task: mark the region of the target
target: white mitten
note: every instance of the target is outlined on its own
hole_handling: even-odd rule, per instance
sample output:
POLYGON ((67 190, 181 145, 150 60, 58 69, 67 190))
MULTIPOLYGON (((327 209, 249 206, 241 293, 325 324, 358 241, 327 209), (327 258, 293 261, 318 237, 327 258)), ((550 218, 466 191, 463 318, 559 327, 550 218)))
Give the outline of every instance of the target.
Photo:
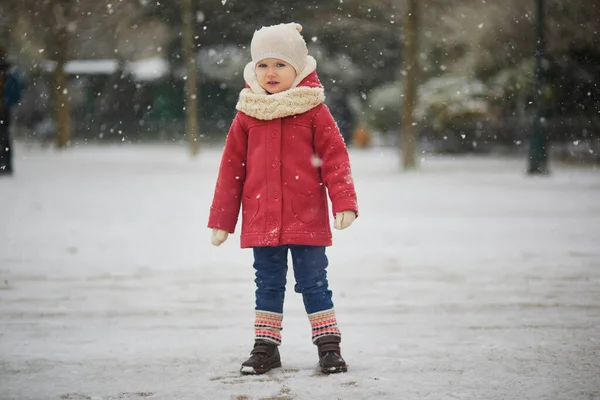
POLYGON ((214 246, 219 246, 227 240, 229 234, 227 231, 218 229, 212 229, 212 234, 211 241, 214 246))
POLYGON ((354 211, 348 210, 349 211, 345 211, 336 213, 335 221, 334 226, 335 229, 342 230, 348 227, 353 223, 356 218, 356 215, 354 211))

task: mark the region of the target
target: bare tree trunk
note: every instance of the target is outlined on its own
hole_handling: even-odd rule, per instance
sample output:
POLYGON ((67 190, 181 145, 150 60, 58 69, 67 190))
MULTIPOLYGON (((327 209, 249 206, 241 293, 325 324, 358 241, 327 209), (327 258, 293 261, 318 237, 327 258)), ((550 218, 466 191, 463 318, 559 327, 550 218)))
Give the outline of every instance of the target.
POLYGON ((186 60, 187 79, 186 80, 186 133, 189 143, 191 155, 193 156, 197 155, 199 150, 198 133, 198 98, 196 60, 194 48, 194 14, 191 0, 181 0, 183 25, 182 38, 182 44, 184 56, 186 60))
POLYGON ((402 124, 400 132, 401 154, 402 166, 405 170, 417 168, 415 152, 416 137, 414 122, 414 110, 417 102, 418 64, 418 45, 419 25, 418 4, 419 0, 407 0, 407 8, 403 30, 404 34, 403 69, 405 73, 404 86, 404 93, 402 105, 402 124))
POLYGON ((55 40, 55 57, 57 62, 54 74, 54 110, 57 121, 57 132, 55 140, 55 144, 57 148, 62 148, 66 147, 70 144, 71 134, 70 104, 68 90, 68 80, 65 71, 65 65, 68 59, 69 45, 69 33, 67 29, 68 18, 67 15, 70 5, 68 1, 63 1, 54 6, 53 10, 55 15, 57 24, 55 40))

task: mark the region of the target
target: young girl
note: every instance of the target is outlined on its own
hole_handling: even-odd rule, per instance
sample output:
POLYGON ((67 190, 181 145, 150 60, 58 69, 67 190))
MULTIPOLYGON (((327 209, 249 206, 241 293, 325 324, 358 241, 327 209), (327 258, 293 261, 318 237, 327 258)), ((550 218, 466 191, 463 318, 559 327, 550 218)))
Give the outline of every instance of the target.
POLYGON ((220 246, 235 229, 241 204, 242 212, 241 248, 253 248, 256 290, 255 344, 249 359, 242 364, 241 374, 261 374, 281 365, 278 347, 281 343, 282 315, 288 265, 288 250, 291 254, 296 283, 295 291, 302 294, 305 308, 312 327, 312 342, 317 345, 321 370, 325 373, 347 372, 347 366, 340 352, 341 333, 338 328, 326 273, 328 262, 324 249, 332 243, 327 197, 331 200, 336 229, 348 228, 358 215, 357 200, 352 178, 348 153, 341 135, 324 101, 324 90, 316 74, 316 60, 308 54, 299 23, 291 23, 264 27, 254 33, 251 44, 252 61, 243 69, 246 88, 242 90, 236 107, 238 111, 227 136, 207 226, 212 229, 212 245, 220 246))

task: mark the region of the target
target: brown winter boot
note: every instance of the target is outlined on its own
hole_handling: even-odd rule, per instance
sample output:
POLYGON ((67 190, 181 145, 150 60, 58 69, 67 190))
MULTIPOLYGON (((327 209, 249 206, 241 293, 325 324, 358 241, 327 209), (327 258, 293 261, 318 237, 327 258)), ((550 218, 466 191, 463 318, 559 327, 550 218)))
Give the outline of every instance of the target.
POLYGON ((253 374, 263 374, 274 368, 281 367, 280 356, 277 344, 271 342, 260 340, 256 340, 250 358, 244 362, 242 364, 240 371, 241 373, 246 375, 253 374))
POLYGON ((347 366, 341 355, 341 351, 340 346, 341 338, 338 336, 329 335, 318 338, 315 343, 318 347, 319 363, 321 370, 321 372, 327 374, 343 372, 347 372, 347 366))

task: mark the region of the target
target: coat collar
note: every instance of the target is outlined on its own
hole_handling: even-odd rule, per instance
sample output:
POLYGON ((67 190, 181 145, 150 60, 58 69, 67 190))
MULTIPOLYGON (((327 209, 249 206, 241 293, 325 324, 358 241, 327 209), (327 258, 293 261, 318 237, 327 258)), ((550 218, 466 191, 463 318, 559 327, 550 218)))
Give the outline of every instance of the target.
POLYGON ((244 77, 247 87, 241 91, 236 109, 252 117, 262 120, 270 120, 300 114, 306 112, 324 102, 324 90, 316 74, 316 61, 312 56, 307 56, 307 63, 305 68, 296 78, 290 89, 276 94, 269 95, 259 84, 254 71, 254 63, 251 62, 247 64, 244 70, 244 77))

